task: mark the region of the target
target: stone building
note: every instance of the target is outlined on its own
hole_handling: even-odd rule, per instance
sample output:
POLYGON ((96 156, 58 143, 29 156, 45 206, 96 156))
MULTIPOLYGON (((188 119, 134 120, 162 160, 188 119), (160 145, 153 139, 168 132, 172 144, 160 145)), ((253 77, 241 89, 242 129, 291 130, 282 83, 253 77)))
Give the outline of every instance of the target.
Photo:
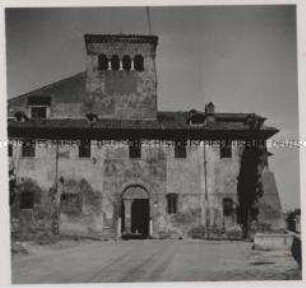
POLYGON ((280 228, 282 224, 280 202, 273 175, 269 170, 265 142, 279 130, 264 125, 265 118, 253 114, 216 112, 213 103, 206 104, 202 111, 169 112, 158 110, 157 93, 156 50, 159 38, 149 35, 84 35, 87 54, 86 71, 12 99, 8 100, 9 118, 8 126, 10 167, 19 184, 20 193, 12 207, 12 222, 16 223, 17 230, 32 231, 39 229, 51 229, 55 220, 60 233, 111 238, 127 235, 158 238, 171 237, 191 237, 191 232, 202 226, 225 236, 231 231, 239 230, 237 215, 239 200, 237 189, 243 151, 248 141, 260 141, 266 151, 263 155, 260 172, 264 193, 259 204, 259 221, 268 227, 280 228))

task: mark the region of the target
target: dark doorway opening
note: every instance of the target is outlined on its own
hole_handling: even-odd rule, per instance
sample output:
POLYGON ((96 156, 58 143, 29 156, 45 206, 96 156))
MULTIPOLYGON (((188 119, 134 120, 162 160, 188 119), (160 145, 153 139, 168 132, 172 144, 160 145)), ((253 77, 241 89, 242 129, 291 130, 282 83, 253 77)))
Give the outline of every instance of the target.
POLYGON ((142 239, 148 238, 149 234, 149 199, 135 199, 132 204, 131 209, 131 232, 135 234, 138 234, 142 239))
POLYGON ((147 239, 150 235, 150 206, 149 197, 148 193, 146 189, 139 185, 132 185, 127 187, 122 194, 121 203, 121 238, 126 240, 131 239, 147 239))

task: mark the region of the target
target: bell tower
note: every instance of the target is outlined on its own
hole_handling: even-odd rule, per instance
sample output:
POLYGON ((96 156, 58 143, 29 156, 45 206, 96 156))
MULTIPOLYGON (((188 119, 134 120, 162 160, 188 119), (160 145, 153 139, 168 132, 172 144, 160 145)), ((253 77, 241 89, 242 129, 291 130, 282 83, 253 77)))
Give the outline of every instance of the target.
POLYGON ((117 34, 113 35, 85 34, 85 40, 87 55, 87 62, 86 99, 83 104, 85 113, 91 112, 96 114, 99 118, 152 120, 156 119, 157 111, 157 85, 156 64, 155 60, 158 37, 149 35, 131 35, 117 34))

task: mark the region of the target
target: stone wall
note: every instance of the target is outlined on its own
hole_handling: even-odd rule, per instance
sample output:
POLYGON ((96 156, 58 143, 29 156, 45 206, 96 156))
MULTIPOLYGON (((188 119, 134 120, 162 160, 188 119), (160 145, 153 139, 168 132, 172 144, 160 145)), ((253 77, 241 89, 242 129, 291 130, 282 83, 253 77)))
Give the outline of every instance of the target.
POLYGON ((130 119, 134 118, 149 119, 155 119, 157 111, 157 85, 155 61, 155 48, 153 44, 145 43, 125 43, 115 42, 113 43, 92 43, 88 44, 87 68, 87 99, 84 106, 84 112, 92 112, 103 118, 109 118, 130 119), (122 70, 116 71, 110 70, 100 71, 98 68, 98 54, 104 54, 110 59, 113 55, 117 55, 121 60, 124 55, 128 55, 132 59, 138 54, 144 57, 144 71, 137 71, 133 70, 127 71, 122 70))
POLYGON ((211 214, 211 224, 218 227, 223 226, 228 226, 224 228, 229 228, 232 226, 237 226, 236 219, 237 221, 237 216, 236 211, 232 211, 234 213, 227 218, 227 217, 223 215, 223 200, 227 198, 233 200, 234 207, 238 207, 237 190, 237 178, 239 174, 240 166, 240 158, 241 146, 237 145, 237 143, 233 143, 232 152, 232 158, 220 158, 220 151, 219 147, 214 147, 208 151, 208 157, 209 161, 207 167, 209 177, 208 178, 209 186, 209 194, 212 209, 211 214))
MULTIPOLYGON (((149 195, 151 227, 150 236, 155 238, 164 237, 188 237, 192 229, 206 225, 206 217, 209 217, 210 229, 225 233, 238 229, 236 210, 230 215, 223 215, 223 198, 232 198, 234 205, 234 209, 237 205, 237 177, 239 173, 241 148, 233 144, 232 157, 220 159, 219 147, 205 146, 205 158, 203 147, 187 146, 187 158, 178 159, 174 157, 174 146, 157 146, 152 142, 142 145, 142 154, 140 159, 129 159, 129 152, 127 144, 115 142, 108 144, 92 141, 91 158, 78 158, 78 145, 60 146, 58 150, 57 170, 56 166, 56 148, 51 141, 43 141, 37 147, 35 158, 21 158, 21 147, 15 147, 13 156, 10 161, 15 168, 15 173, 19 180, 26 177, 36 181, 47 199, 50 189, 55 186, 55 179, 58 178, 58 201, 64 201, 63 194, 76 198, 79 206, 75 206, 71 211, 64 208, 61 210, 60 225, 60 233, 84 235, 95 235, 101 237, 115 237, 121 234, 121 206, 123 194, 130 186, 141 186, 149 195), (167 193, 176 193, 178 197, 178 210, 176 214, 167 214, 167 193), (207 201, 206 203, 205 190, 207 186, 207 201), (206 158, 206 178, 204 167, 206 158), (205 213, 208 205, 209 214, 205 213)), ((279 220, 280 205, 276 190, 272 187, 273 181, 265 174, 269 181, 265 180, 265 199, 271 198, 273 202, 264 200, 272 207, 269 211, 262 211, 260 220, 271 218, 271 213, 275 211, 274 223, 279 220)), ((41 205, 47 205, 45 200, 41 205)))
MULTIPOLYGON (((76 213, 61 211, 60 232, 67 233, 107 235, 112 238, 117 234, 120 214, 122 193, 131 185, 138 185, 148 191, 150 200, 150 215, 152 222, 151 236, 158 237, 163 234, 175 237, 186 236, 190 229, 204 223, 205 219, 205 210, 204 188, 205 190, 203 147, 188 147, 186 159, 178 159, 174 157, 174 147, 166 146, 143 145, 141 159, 130 159, 128 155, 128 145, 117 143, 101 145, 96 141, 92 141, 91 158, 78 158, 78 145, 58 147, 57 170, 56 166, 56 148, 51 141, 43 141, 37 146, 35 158, 21 158, 21 146, 17 150, 15 146, 13 157, 9 160, 14 167, 17 178, 27 177, 35 180, 46 193, 55 185, 55 176, 63 182, 58 186, 60 194, 81 194, 82 208, 76 213), (167 193, 178 193, 178 213, 174 215, 167 214, 167 193), (95 205, 86 205, 87 197, 94 200, 95 205)), ((208 175, 209 199, 212 221, 216 222, 216 210, 220 211, 222 203, 221 198, 218 194, 223 195, 224 189, 230 189, 226 193, 235 197, 234 183, 230 186, 229 183, 235 182, 237 169, 233 169, 233 160, 228 159, 218 160, 218 149, 207 148, 208 159, 208 175), (226 177, 221 176, 225 173, 226 177)), ((218 215, 222 218, 222 210, 218 215)))

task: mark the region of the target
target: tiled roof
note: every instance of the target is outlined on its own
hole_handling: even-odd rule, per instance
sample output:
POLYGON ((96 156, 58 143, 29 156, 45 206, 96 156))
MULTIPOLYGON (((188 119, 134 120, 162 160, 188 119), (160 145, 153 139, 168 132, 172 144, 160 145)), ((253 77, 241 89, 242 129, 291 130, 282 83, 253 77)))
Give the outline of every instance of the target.
MULTIPOLYGON (((89 121, 85 118, 71 119, 73 118, 63 119, 58 119, 30 120, 23 122, 17 122, 11 119, 9 122, 9 126, 14 127, 21 127, 25 128, 29 127, 34 128, 59 128, 63 129, 68 128, 91 128, 93 127, 97 129, 146 129, 169 130, 216 130, 220 131, 227 130, 249 130, 250 128, 246 121, 248 114, 231 114, 215 113, 215 121, 202 126, 197 126, 189 125, 188 121, 189 117, 189 112, 167 112, 158 112, 157 120, 130 120, 108 119, 99 119, 91 125, 89 121), (225 116, 228 117, 228 116, 232 117, 232 121, 226 120, 225 116), (241 119, 240 122, 236 120, 241 119)), ((261 130, 271 130, 277 132, 277 129, 263 126, 261 130)))

